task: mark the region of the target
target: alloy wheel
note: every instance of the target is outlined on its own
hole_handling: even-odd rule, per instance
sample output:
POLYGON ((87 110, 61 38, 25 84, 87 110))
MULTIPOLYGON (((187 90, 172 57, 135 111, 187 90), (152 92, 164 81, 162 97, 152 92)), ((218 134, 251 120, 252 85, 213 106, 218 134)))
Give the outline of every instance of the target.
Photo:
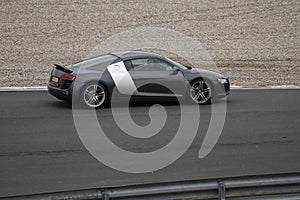
POLYGON ((106 98, 106 95, 104 87, 100 85, 93 84, 88 86, 87 86, 84 91, 83 95, 84 101, 88 107, 97 108, 101 106, 104 102, 106 98))
POLYGON ((202 80, 197 80, 191 84, 190 95, 191 98, 195 103, 200 104, 204 104, 210 101, 211 95, 211 89, 209 85, 205 82, 202 80))

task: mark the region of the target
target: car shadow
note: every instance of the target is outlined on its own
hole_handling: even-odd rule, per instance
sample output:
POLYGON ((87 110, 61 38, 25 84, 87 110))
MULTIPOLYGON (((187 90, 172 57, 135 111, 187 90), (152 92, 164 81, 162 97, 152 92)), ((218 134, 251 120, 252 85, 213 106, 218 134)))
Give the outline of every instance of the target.
MULTIPOLYGON (((157 104, 164 106, 168 106, 172 107, 174 106, 176 107, 180 105, 193 105, 195 104, 184 102, 180 102, 176 100, 158 100, 160 101, 154 100, 132 100, 129 102, 129 106, 130 108, 139 107, 150 107, 157 104)), ((57 100, 59 101, 51 101, 48 105, 48 106, 59 109, 65 109, 69 110, 73 108, 71 103, 69 102, 61 101, 57 100)), ((227 99, 228 100, 222 99, 217 99, 219 100, 214 100, 212 104, 198 105, 201 107, 209 107, 213 104, 223 104, 225 100, 226 104, 231 103, 231 101, 227 99)), ((120 101, 120 102, 114 104, 113 106, 118 108, 127 107, 128 107, 128 103, 120 101)), ((111 109, 113 107, 112 106, 109 102, 108 104, 101 108, 95 110, 107 109, 111 109)), ((85 109, 82 107, 78 108, 81 109, 85 109)))
MULTIPOLYGON (((152 106, 158 104, 162 105, 163 106, 178 106, 179 104, 179 102, 175 100, 173 101, 164 101, 144 100, 134 100, 129 102, 129 107, 147 107, 152 106)), ((122 102, 114 103, 113 106, 116 107, 128 107, 128 103, 124 102, 120 101, 122 102)), ((109 108, 108 109, 112 107, 112 106, 110 103, 106 105, 105 108, 109 108)))
POLYGON ((57 101, 51 101, 49 104, 50 107, 61 109, 72 109, 72 105, 71 103, 59 100, 57 101))

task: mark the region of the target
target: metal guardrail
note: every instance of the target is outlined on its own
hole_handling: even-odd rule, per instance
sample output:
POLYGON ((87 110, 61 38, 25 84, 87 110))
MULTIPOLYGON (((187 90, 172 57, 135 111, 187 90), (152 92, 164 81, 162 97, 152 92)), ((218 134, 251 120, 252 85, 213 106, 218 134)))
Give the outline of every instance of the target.
POLYGON ((0 198, 0 199, 15 200, 97 200, 112 200, 116 199, 120 200, 131 199, 129 200, 168 199, 195 199, 218 200, 261 200, 265 199, 272 200, 286 199, 293 200, 300 200, 300 173, 294 173, 292 174, 270 175, 229 178, 205 180, 189 181, 167 183, 149 184, 144 185, 109 188, 62 192, 47 194, 32 195, 12 197, 0 198))

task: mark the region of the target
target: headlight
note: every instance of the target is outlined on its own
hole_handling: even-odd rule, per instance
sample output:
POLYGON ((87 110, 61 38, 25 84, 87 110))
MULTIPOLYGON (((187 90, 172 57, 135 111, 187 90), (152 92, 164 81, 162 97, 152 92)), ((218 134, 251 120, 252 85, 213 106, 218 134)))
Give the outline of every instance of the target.
POLYGON ((218 81, 222 84, 224 84, 228 82, 226 78, 218 78, 218 81))

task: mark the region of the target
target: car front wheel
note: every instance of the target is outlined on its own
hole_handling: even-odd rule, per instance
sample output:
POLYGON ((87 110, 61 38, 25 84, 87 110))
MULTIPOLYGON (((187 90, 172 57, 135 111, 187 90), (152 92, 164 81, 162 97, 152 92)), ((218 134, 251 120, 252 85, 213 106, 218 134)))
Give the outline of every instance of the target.
POLYGON ((189 90, 189 98, 193 103, 200 104, 207 104, 211 103, 212 92, 212 88, 211 84, 208 83, 201 79, 200 79, 192 82, 191 82, 189 90))

